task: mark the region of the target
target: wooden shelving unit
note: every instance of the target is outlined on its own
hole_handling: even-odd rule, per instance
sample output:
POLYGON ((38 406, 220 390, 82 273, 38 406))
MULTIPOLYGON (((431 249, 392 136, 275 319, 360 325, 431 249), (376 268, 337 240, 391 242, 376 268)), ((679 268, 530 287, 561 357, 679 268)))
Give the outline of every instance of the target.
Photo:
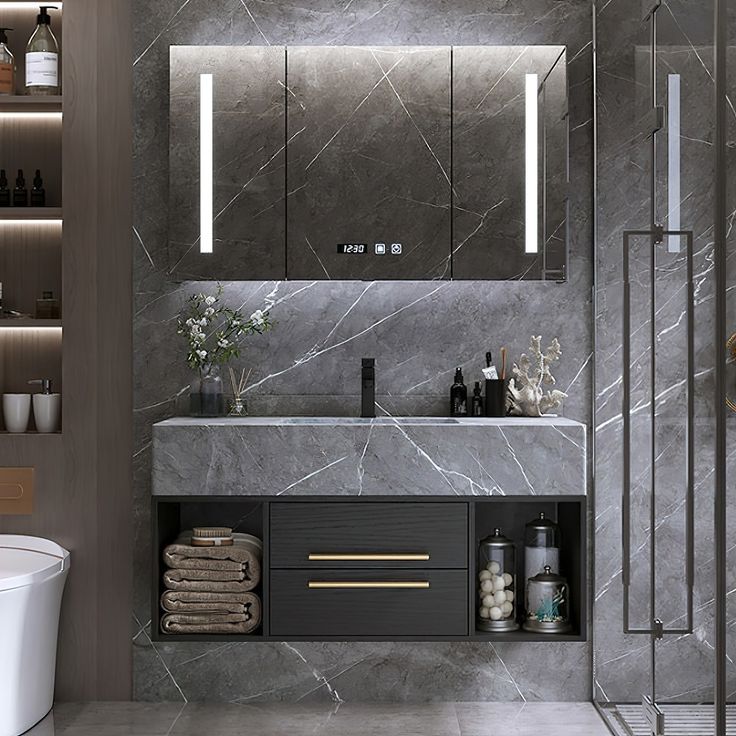
MULTIPOLYGON (((18 169, 23 169, 27 187, 30 191, 35 170, 39 169, 43 178, 47 205, 43 207, 4 207, 0 209, 0 274, 3 308, 31 315, 26 318, 0 318, 0 393, 31 391, 26 381, 37 378, 52 378, 54 391, 62 392, 62 319, 34 319, 37 299, 50 290, 63 306, 62 282, 63 256, 62 168, 63 96, 34 96, 23 94, 25 43, 35 24, 37 3, 0 3, 0 24, 15 29, 10 35, 10 45, 17 62, 16 95, 0 96, 0 163, 12 189, 18 169)), ((63 49, 63 10, 53 13, 52 28, 63 49)), ((3 438, 3 447, 17 445, 8 439, 11 435, 0 434, 3 438)), ((0 457, 0 464, 11 464, 9 458, 0 457)), ((0 411, 0 433, 5 429, 0 411)))

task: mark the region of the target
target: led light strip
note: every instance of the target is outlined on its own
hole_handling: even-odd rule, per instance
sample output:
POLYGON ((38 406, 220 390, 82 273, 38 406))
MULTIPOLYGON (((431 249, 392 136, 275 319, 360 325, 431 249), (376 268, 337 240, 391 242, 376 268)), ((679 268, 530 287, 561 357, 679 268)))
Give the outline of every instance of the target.
MULTIPOLYGON (((674 231, 680 230, 681 222, 681 154, 680 143, 681 123, 680 74, 669 74, 668 79, 668 111, 667 115, 668 137, 668 181, 667 185, 668 193, 668 229, 674 231)), ((671 253, 679 253, 681 249, 680 235, 669 235, 667 239, 667 250, 671 253)))
POLYGON ((538 74, 526 74, 525 85, 525 230, 525 253, 530 254, 538 253, 539 222, 538 217, 538 192, 539 174, 538 151, 538 74))
POLYGON ((204 254, 213 253, 213 74, 200 74, 200 252, 204 254))

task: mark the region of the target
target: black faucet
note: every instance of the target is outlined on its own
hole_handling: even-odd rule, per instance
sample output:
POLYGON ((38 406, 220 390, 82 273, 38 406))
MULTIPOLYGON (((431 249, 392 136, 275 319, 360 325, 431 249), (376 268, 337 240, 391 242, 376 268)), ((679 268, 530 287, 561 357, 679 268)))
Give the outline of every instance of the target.
POLYGON ((361 383, 362 394, 361 407, 361 417, 368 418, 375 418, 375 359, 371 358, 362 358, 361 383))

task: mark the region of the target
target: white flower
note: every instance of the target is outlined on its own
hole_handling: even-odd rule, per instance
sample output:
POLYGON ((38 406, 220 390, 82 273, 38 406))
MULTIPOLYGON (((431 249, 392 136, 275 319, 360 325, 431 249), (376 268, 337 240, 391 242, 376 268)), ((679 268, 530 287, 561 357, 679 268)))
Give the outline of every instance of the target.
POLYGON ((211 317, 214 315, 215 311, 212 307, 208 307, 205 311, 204 313, 205 317, 211 317))
POLYGON ((204 301, 205 301, 205 303, 208 307, 215 303, 216 299, 216 298, 212 296, 208 296, 204 301))
POLYGON ((187 319, 185 324, 191 328, 194 323, 194 322, 193 318, 188 318, 190 319, 187 319))
POLYGON ((261 326, 265 323, 265 319, 263 311, 259 309, 254 312, 250 317, 250 321, 256 326, 261 326))
POLYGON ((205 360, 207 356, 207 351, 205 350, 201 350, 201 349, 196 351, 197 354, 201 360, 205 360))
POLYGON ((229 348, 230 344, 228 340, 224 339, 220 339, 219 341, 218 339, 218 347, 225 349, 229 348))
POLYGON ((207 324, 207 319, 203 317, 199 321, 199 325, 204 326, 208 325, 207 324))

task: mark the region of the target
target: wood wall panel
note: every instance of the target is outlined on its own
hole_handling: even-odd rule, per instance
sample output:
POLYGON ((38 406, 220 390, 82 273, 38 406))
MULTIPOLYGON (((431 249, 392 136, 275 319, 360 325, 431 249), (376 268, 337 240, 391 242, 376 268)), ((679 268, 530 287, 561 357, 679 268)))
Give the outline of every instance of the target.
MULTIPOLYGON (((66 0, 62 6, 65 18, 63 75, 64 109, 62 137, 64 220, 61 247, 63 339, 59 364, 59 344, 46 353, 47 334, 36 335, 37 329, 5 330, 0 335, 0 381, 10 387, 55 355, 63 386, 63 433, 52 437, 0 435, 0 466, 33 465, 37 474, 35 508, 32 516, 0 517, 0 531, 48 536, 72 551, 71 568, 62 605, 56 687, 57 700, 107 700, 131 698, 131 605, 132 567, 131 480, 132 476, 131 261, 132 66, 130 0, 66 0)), ((40 280, 52 254, 44 240, 36 255, 18 255, 13 244, 0 259, 0 266, 17 270, 22 260, 35 258, 40 280)), ((44 137, 44 132, 23 129, 23 135, 44 137)), ((33 237, 31 228, 23 237, 33 237)))

